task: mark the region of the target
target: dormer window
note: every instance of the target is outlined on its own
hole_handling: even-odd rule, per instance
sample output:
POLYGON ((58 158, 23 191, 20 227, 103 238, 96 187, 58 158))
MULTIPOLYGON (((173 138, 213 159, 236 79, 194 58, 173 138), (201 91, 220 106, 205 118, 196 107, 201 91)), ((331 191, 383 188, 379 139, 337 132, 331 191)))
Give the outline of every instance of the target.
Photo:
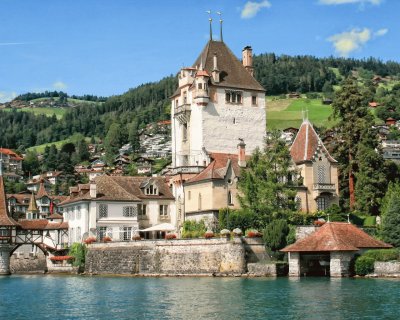
POLYGON ((148 195, 158 195, 158 190, 156 186, 152 185, 151 185, 145 189, 145 194, 148 195))

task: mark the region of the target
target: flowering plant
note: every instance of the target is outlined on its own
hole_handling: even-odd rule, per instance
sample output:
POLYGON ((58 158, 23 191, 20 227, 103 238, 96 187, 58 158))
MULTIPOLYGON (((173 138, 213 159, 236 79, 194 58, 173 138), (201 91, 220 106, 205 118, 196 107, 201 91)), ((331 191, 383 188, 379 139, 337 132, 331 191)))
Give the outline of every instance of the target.
POLYGON ((83 243, 87 244, 91 244, 95 242, 96 242, 96 238, 94 237, 89 237, 83 241, 85 242, 83 243))
POLYGON ((137 241, 140 240, 141 240, 141 238, 140 234, 136 232, 136 233, 133 234, 132 239, 133 240, 137 241))
POLYGON ((211 231, 207 231, 206 233, 205 231, 204 237, 207 239, 213 238, 214 237, 214 233, 211 231))
POLYGON ((256 230, 249 230, 247 233, 247 237, 250 238, 255 238, 262 237, 262 234, 256 230))
POLYGON ((112 240, 112 238, 108 236, 106 236, 101 240, 104 242, 111 242, 112 240))
POLYGON ((316 226, 321 226, 326 223, 324 222, 326 221, 320 220, 316 220, 312 223, 316 226))
POLYGON ((220 231, 220 235, 224 236, 229 235, 230 235, 230 231, 228 229, 224 229, 220 231))
POLYGON ((165 239, 169 240, 172 239, 176 239, 177 237, 175 233, 168 233, 165 235, 165 239))
POLYGON ((241 229, 237 228, 236 228, 232 231, 235 237, 236 236, 238 237, 242 235, 243 233, 241 229))

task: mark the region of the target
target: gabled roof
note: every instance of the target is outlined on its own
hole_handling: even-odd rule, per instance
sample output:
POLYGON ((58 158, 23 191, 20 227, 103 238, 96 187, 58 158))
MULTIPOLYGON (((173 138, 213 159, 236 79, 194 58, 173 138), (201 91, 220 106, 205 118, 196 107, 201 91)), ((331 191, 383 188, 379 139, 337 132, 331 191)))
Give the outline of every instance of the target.
POLYGON ((291 156, 293 160, 296 164, 302 163, 306 161, 312 161, 319 148, 326 156, 330 162, 337 162, 329 153, 325 147, 322 141, 314 129, 312 125, 308 120, 304 120, 300 127, 298 132, 290 149, 291 156))
POLYGON ((42 179, 40 183, 38 191, 36 196, 40 199, 40 198, 45 197, 43 196, 49 197, 48 193, 47 192, 44 185, 44 180, 42 179))
POLYGON ((20 156, 10 149, 4 148, 0 148, 0 153, 3 154, 7 155, 14 160, 22 161, 24 159, 21 157, 20 156))
POLYGON ((191 183, 203 181, 208 180, 224 180, 226 176, 229 166, 231 166, 236 176, 240 176, 240 168, 238 164, 238 154, 216 153, 211 153, 210 157, 212 160, 208 166, 202 171, 198 174, 192 178, 186 181, 186 183, 191 183))
POLYGON ((226 45, 224 42, 210 40, 205 47, 196 61, 193 66, 199 68, 202 63, 204 65, 203 69, 209 74, 211 74, 213 70, 213 58, 215 53, 217 57, 217 66, 220 73, 220 83, 213 83, 213 85, 231 88, 255 90, 256 91, 266 91, 249 72, 245 68, 243 65, 226 45))
MULTIPOLYGON (((0 175, 0 226, 18 226, 19 224, 13 219, 9 216, 8 209, 7 200, 4 185, 3 175, 0 175)), ((0 164, 1 166, 1 161, 0 164)))
POLYGON ((284 248, 280 251, 287 252, 294 252, 339 251, 357 251, 364 248, 391 248, 392 246, 383 242, 373 238, 359 228, 352 224, 343 222, 329 222, 326 223, 316 231, 307 237, 300 240, 295 243, 284 248))

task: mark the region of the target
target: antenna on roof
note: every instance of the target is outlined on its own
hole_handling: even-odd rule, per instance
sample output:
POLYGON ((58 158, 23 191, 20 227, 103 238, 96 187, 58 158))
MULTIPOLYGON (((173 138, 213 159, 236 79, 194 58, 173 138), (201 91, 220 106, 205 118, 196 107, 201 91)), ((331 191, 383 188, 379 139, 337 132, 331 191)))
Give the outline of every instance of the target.
POLYGON ((211 10, 209 10, 205 12, 209 14, 210 31, 210 38, 211 42, 213 40, 212 37, 212 21, 211 14, 211 10))
POLYGON ((217 14, 219 15, 220 19, 219 18, 220 26, 220 41, 223 42, 223 30, 222 32, 223 28, 222 29, 223 22, 222 17, 222 13, 218 11, 217 14))

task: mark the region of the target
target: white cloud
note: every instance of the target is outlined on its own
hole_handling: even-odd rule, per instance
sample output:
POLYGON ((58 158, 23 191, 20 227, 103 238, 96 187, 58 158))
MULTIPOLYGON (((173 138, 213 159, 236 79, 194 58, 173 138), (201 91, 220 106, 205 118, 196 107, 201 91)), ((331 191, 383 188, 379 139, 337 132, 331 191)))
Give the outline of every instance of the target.
POLYGON ((15 92, 8 92, 0 91, 0 103, 2 103, 10 101, 14 99, 17 95, 17 93, 15 92))
POLYGON ((53 83, 53 88, 60 90, 66 89, 68 87, 64 82, 60 81, 57 81, 53 83))
POLYGON ((374 36, 377 37, 385 35, 388 31, 388 29, 387 28, 383 28, 381 29, 380 29, 374 33, 374 36))
POLYGON ((334 46, 337 53, 341 56, 346 57, 352 52, 356 50, 360 49, 369 41, 373 38, 379 37, 385 35, 388 31, 388 29, 384 28, 377 31, 373 33, 370 29, 366 28, 362 29, 355 28, 351 30, 346 32, 333 35, 326 40, 332 42, 334 46))
POLYGON ((19 45, 23 45, 28 43, 20 42, 2 42, 1 41, 0 46, 8 46, 19 45))
POLYGON ((245 19, 249 19, 254 17, 262 8, 267 8, 271 7, 271 3, 269 1, 265 0, 264 1, 258 2, 248 1, 243 8, 243 9, 241 12, 241 18, 245 19))
POLYGON ((357 3, 362 5, 367 4, 378 5, 382 3, 384 1, 382 0, 319 0, 319 3, 325 5, 335 5, 348 4, 352 4, 357 3))

